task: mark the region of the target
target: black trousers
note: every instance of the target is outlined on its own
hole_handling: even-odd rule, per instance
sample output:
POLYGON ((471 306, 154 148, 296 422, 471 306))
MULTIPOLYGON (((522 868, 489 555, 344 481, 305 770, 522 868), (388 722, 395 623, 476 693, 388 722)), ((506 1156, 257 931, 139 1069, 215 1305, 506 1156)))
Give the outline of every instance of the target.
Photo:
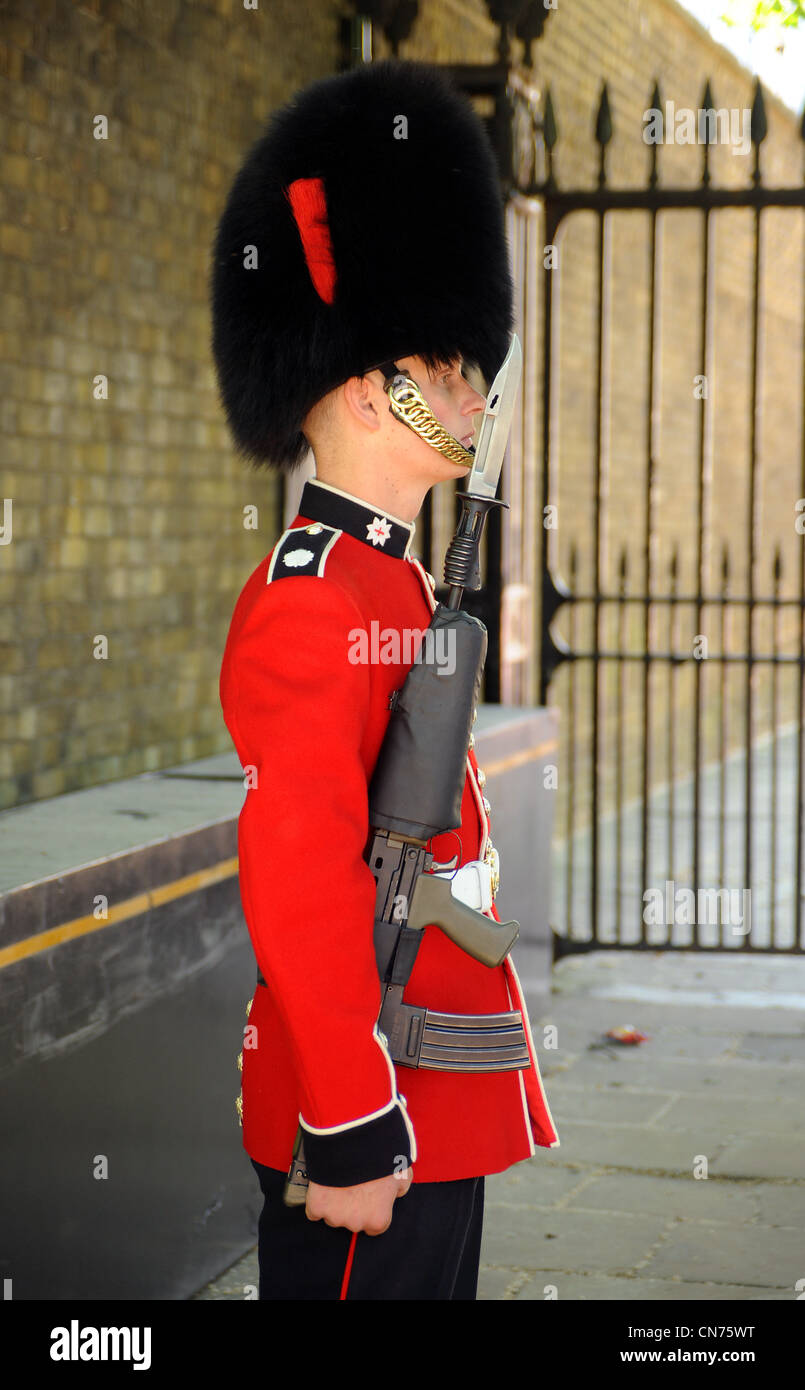
POLYGON ((483 1217, 484 1177, 438 1183, 412 1183, 406 1195, 395 1200, 390 1228, 379 1236, 357 1233, 349 1275, 345 1278, 354 1233, 307 1219, 304 1206, 286 1207, 282 1200, 286 1174, 253 1162, 265 1200, 258 1227, 260 1280, 259 1300, 340 1300, 346 1282, 346 1300, 476 1300, 483 1217))

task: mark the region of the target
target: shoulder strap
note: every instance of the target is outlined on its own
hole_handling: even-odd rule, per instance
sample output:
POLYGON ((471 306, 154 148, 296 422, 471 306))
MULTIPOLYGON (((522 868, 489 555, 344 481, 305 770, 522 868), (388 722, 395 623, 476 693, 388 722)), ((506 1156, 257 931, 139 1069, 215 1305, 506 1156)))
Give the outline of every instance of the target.
POLYGON ((343 531, 317 522, 307 527, 290 528, 284 532, 275 545, 267 573, 266 583, 297 575, 323 577, 327 556, 343 531))

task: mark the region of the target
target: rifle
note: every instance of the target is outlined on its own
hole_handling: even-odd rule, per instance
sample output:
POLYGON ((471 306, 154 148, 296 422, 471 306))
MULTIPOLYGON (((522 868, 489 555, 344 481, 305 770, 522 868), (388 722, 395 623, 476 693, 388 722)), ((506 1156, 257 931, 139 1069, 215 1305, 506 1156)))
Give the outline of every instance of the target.
MULTIPOLYGON (((471 727, 478 703, 488 635, 482 623, 459 608, 464 589, 481 587, 479 553, 487 513, 494 506, 507 506, 495 497, 522 366, 520 341, 513 335, 507 356, 489 392, 466 491, 456 493, 462 500, 461 515, 445 559, 445 582, 450 586, 447 605, 438 604, 422 642, 434 651, 439 633, 456 646, 450 674, 430 662, 416 660, 390 702, 392 714, 369 787, 369 836, 364 856, 377 882, 374 946, 383 993, 377 1025, 395 1064, 441 1070, 518 1069, 527 1064, 528 1054, 520 1014, 481 1016, 444 1015, 403 1001, 403 991, 410 977, 426 925, 437 925, 457 946, 491 969, 502 963, 520 933, 517 921, 497 922, 453 894, 450 879, 440 874, 426 845, 432 837, 459 826, 471 727)), ((302 1131, 299 1127, 283 1200, 289 1206, 305 1203, 308 1184, 302 1131)))

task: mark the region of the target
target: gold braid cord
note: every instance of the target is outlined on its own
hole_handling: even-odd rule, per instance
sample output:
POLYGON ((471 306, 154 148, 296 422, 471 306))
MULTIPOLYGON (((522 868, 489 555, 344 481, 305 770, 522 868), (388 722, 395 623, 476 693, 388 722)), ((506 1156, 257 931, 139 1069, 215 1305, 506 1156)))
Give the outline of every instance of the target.
POLYGON ((386 382, 384 387, 389 397, 391 411, 395 417, 413 430, 430 445, 436 449, 452 462, 469 467, 474 464, 474 455, 470 452, 436 420, 415 381, 405 373, 399 373, 386 382))

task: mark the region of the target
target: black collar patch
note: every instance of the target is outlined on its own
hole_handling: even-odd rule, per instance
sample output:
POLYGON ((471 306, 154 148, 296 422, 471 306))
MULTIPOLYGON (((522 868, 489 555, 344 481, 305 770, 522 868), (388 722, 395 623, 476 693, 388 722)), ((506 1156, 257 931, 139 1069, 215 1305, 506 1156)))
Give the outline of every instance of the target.
POLYGON ((323 576, 327 556, 340 535, 340 530, 324 526, 318 522, 306 527, 287 529, 279 539, 274 549, 267 573, 266 583, 290 576, 323 576))
POLYGON ((299 505, 299 515, 343 531, 379 551, 398 559, 406 558, 416 529, 413 523, 405 523, 361 500, 314 479, 305 482, 299 505))

